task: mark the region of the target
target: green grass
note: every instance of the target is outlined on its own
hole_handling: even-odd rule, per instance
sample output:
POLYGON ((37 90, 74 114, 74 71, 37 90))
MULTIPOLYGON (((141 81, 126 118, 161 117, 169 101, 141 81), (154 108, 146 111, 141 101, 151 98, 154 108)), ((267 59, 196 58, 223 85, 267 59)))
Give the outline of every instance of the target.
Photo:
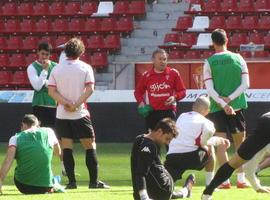
MULTIPOLYGON (((33 199, 42 200, 132 200, 132 193, 129 160, 131 144, 98 144, 98 155, 100 167, 99 175, 100 179, 111 185, 111 190, 90 190, 87 188, 88 184, 88 173, 84 163, 84 152, 80 146, 76 144, 74 152, 76 163, 76 167, 78 186, 78 190, 70 190, 63 194, 33 195, 21 195, 13 184, 13 175, 15 164, 15 162, 5 181, 3 189, 4 195, 0 196, 0 200, 13 200, 17 199, 24 200, 35 200, 33 199)), ((230 190, 215 192, 214 197, 215 200, 265 200, 270 199, 270 195, 262 194, 258 194, 251 189, 240 190, 234 187, 230 190)), ((195 199, 199 200, 204 186, 204 172, 194 172, 197 178, 197 182, 194 188, 191 200, 195 199)), ((270 171, 269 169, 262 172, 263 177, 259 177, 264 185, 270 185, 270 171)), ((54 157, 53 164, 53 168, 55 175, 60 174, 60 165, 58 159, 54 157)), ((0 162, 2 162, 6 151, 6 144, 0 144, 0 162)), ((178 189, 183 181, 179 181, 176 185, 178 189)), ((234 185, 235 182, 235 174, 231 180, 234 185)), ((184 173, 185 178, 191 171, 184 173)), ((62 178, 62 183, 66 183, 66 179, 62 178)))

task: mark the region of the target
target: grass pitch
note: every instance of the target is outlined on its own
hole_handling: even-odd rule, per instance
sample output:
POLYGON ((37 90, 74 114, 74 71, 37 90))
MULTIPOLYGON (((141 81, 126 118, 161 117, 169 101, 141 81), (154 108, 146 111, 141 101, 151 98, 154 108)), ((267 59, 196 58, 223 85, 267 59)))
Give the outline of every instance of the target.
MULTIPOLYGON (((132 196, 132 192, 130 170, 130 154, 131 144, 98 144, 98 157, 100 166, 99 175, 99 179, 107 183, 111 186, 111 190, 88 190, 88 173, 85 164, 84 151, 79 145, 75 145, 74 153, 76 165, 75 169, 77 174, 78 190, 68 190, 67 193, 61 194, 31 195, 21 195, 13 184, 13 174, 15 165, 15 162, 4 183, 3 192, 4 194, 0 196, 0 200, 57 200, 133 200, 132 196)), ((214 200, 270 200, 270 195, 257 193, 251 189, 237 189, 234 187, 229 190, 222 190, 214 193, 214 200)), ((191 200, 199 200, 204 187, 204 172, 198 172, 194 171, 197 181, 192 194, 191 200)), ((262 171, 260 179, 263 185, 270 185, 270 169, 262 171)), ((54 157, 53 164, 53 170, 55 175, 59 175, 61 170, 59 159, 54 157)), ((7 144, 2 143, 0 146, 0 161, 2 164, 6 150, 7 144)), ((176 188, 180 188, 183 182, 183 180, 176 183, 176 188)), ((231 182, 235 185, 235 175, 231 178, 231 182)), ((62 185, 67 182, 66 178, 62 178, 62 185)), ((183 177, 185 177, 192 171, 187 171, 183 177)))

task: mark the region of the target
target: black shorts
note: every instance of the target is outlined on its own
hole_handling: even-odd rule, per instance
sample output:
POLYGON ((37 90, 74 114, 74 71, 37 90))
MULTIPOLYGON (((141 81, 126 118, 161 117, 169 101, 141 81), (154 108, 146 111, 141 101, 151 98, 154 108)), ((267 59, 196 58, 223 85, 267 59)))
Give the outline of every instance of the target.
POLYGON ((246 129, 246 124, 243 112, 243 110, 236 111, 236 115, 227 115, 224 110, 208 114, 207 118, 213 122, 215 126, 216 132, 220 132, 227 133, 235 134, 237 133, 244 132, 246 129))
POLYGON ((48 127, 53 128, 55 127, 56 113, 56 108, 49 107, 35 106, 33 108, 33 114, 37 117, 41 124, 39 125, 43 127, 48 127))
POLYGON ((14 177, 14 182, 17 188, 21 193, 26 194, 43 194, 52 192, 52 187, 42 187, 27 185, 20 182, 14 177))
POLYGON ((61 138, 79 139, 84 138, 95 138, 95 134, 90 117, 88 116, 82 118, 74 120, 66 119, 56 119, 56 129, 57 135, 61 138))
POLYGON ((168 117, 174 120, 176 120, 176 113, 172 110, 156 110, 152 111, 145 119, 146 119, 146 127, 148 131, 150 129, 153 130, 158 122, 163 119, 168 117))
POLYGON ((197 150, 192 152, 182 153, 177 153, 169 154, 166 156, 165 167, 171 175, 174 181, 174 182, 182 178, 183 173, 187 170, 202 170, 205 166, 209 160, 209 156, 208 152, 204 149, 201 148, 197 150))
POLYGON ((243 143, 242 143, 237 152, 240 157, 245 160, 249 160, 252 159, 253 156, 267 145, 270 143, 270 118, 268 117, 261 117, 259 120, 257 125, 253 133, 249 135, 248 136, 243 143))

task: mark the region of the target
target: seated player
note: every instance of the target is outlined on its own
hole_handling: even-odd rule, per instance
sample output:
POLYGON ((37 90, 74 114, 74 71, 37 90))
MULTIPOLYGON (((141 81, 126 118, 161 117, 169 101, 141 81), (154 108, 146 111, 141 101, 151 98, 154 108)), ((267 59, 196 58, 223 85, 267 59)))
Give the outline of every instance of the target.
POLYGON ((3 182, 8 172, 12 165, 13 160, 16 159, 17 163, 15 170, 14 178, 14 182, 17 188, 21 193, 28 194, 41 194, 53 192, 53 178, 51 162, 52 160, 53 152, 60 157, 61 153, 60 147, 57 139, 52 129, 39 127, 39 121, 35 116, 31 114, 26 114, 23 119, 21 126, 21 132, 18 133, 10 138, 9 144, 6 157, 2 165, 0 172, 0 191, 2 194, 2 188, 3 182))
POLYGON ((182 178, 182 174, 187 170, 191 169, 196 170, 201 170, 205 167, 206 173, 206 185, 208 185, 214 176, 214 153, 213 146, 224 145, 227 149, 230 145, 230 141, 227 139, 215 136, 213 136, 215 132, 214 124, 209 120, 205 117, 209 111, 210 102, 208 98, 204 97, 197 98, 192 107, 193 111, 181 114, 177 120, 176 125, 179 131, 179 135, 171 141, 169 146, 169 150, 166 157, 165 166, 168 171, 171 175, 174 181, 174 182, 182 178))
MULTIPOLYGON (((173 138, 177 136, 177 129, 173 120, 169 118, 165 118, 159 122, 151 132, 147 134, 138 136, 135 141, 132 148, 131 159, 131 168, 133 188, 134 193, 133 194, 135 200, 167 200, 171 199, 172 194, 174 186, 173 180, 168 172, 162 164, 159 155, 160 145, 168 145, 173 138)), ((183 189, 182 188, 183 197, 187 197, 191 189, 194 182, 194 177, 191 175, 187 180, 185 185, 183 189)))
MULTIPOLYGON (((220 167, 215 176, 209 185, 205 189, 201 198, 203 200, 212 200, 212 195, 214 191, 222 182, 230 177, 234 171, 234 170, 238 168, 249 161, 250 160, 261 150, 270 143, 270 112, 269 112, 263 115, 259 118, 258 123, 254 132, 248 136, 246 140, 242 143, 237 152, 230 160, 220 167)), ((260 192, 269 193, 270 193, 270 190, 263 188, 261 188, 260 192)))

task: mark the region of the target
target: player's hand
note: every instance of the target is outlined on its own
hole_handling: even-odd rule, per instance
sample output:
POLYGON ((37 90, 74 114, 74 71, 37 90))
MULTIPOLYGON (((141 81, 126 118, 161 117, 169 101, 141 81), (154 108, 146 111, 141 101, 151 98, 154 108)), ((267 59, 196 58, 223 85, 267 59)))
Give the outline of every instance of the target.
POLYGON ((50 64, 49 60, 43 60, 42 63, 41 63, 44 70, 48 71, 49 66, 50 64))
POLYGON ((235 111, 234 110, 231 106, 227 105, 223 108, 225 112, 227 115, 236 115, 235 111))
POLYGON ((77 109, 77 107, 75 103, 69 103, 64 105, 64 109, 69 112, 75 112, 77 109))
POLYGON ((228 139, 222 138, 222 145, 225 146, 225 147, 227 150, 230 146, 230 141, 228 139))
POLYGON ((228 97, 224 97, 220 96, 221 100, 222 98, 224 102, 225 101, 227 104, 231 102, 231 99, 228 97))
POLYGON ((144 104, 146 103, 142 102, 137 106, 140 108, 144 107, 146 105, 144 104))
POLYGON ((171 105, 176 102, 176 100, 174 96, 170 96, 165 102, 165 105, 168 105, 166 106, 171 105))
POLYGON ((270 195, 270 188, 268 187, 262 187, 256 191, 259 193, 269 193, 270 195))

